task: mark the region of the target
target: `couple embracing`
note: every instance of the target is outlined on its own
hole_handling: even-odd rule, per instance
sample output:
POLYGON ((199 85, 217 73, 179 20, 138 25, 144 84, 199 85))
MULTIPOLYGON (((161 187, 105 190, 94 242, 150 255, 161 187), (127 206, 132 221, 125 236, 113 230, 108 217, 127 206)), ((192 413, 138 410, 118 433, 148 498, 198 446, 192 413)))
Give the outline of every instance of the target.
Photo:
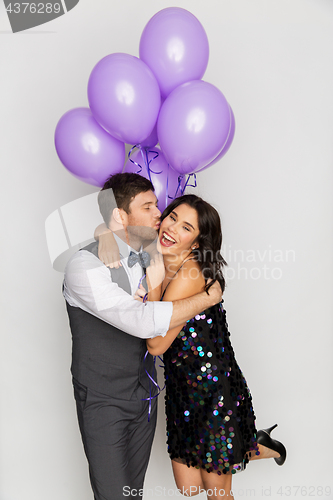
POLYGON ((231 478, 234 473, 244 469, 249 460, 273 457, 280 466, 287 456, 284 446, 270 437, 271 428, 256 432, 251 396, 245 380, 237 364, 231 344, 225 314, 221 300, 224 287, 222 268, 225 263, 220 253, 222 238, 219 215, 213 207, 195 195, 185 195, 174 200, 160 216, 152 183, 137 174, 116 174, 106 182, 98 197, 99 207, 107 229, 99 237, 99 243, 93 243, 76 253, 66 265, 64 291, 73 342, 71 369, 79 424, 84 448, 88 460, 90 478, 95 500, 122 500, 132 491, 135 499, 142 489, 155 430, 157 409, 156 389, 149 376, 156 380, 153 356, 164 354, 168 447, 177 486, 185 495, 206 491, 208 499, 232 498, 231 478), (153 245, 158 231, 157 250, 153 245))

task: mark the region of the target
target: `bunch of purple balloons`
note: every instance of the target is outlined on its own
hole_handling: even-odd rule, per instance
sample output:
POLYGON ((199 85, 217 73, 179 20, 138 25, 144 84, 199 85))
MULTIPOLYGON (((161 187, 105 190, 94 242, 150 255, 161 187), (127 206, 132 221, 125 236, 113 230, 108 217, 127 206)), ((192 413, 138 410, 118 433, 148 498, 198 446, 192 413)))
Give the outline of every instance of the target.
POLYGON ((100 187, 110 175, 123 171, 125 156, 125 142, 138 148, 127 161, 124 171, 137 172, 152 180, 159 203, 159 207, 162 211, 169 201, 183 192, 185 183, 185 174, 192 174, 213 165, 227 152, 233 140, 235 129, 235 119, 231 108, 221 91, 211 84, 201 80, 208 64, 209 50, 207 35, 198 19, 188 11, 177 7, 170 7, 160 11, 151 18, 144 29, 140 39, 139 58, 123 53, 114 53, 103 58, 93 69, 88 82, 88 98, 90 108, 78 108, 68 111, 58 122, 55 133, 55 143, 58 156, 66 168, 79 179, 100 187))

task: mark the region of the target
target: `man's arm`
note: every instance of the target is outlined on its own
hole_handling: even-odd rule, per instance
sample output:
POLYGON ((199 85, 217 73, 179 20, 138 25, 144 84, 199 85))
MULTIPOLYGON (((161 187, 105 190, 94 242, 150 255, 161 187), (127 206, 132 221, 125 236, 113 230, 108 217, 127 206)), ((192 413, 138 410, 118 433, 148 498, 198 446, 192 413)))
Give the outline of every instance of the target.
POLYGON ((152 302, 146 305, 139 302, 112 281, 109 269, 96 257, 90 252, 83 250, 76 253, 70 260, 65 268, 64 291, 64 297, 71 306, 78 307, 102 320, 131 335, 144 339, 166 334, 172 313, 172 303, 152 302))
POLYGON ((204 292, 192 297, 174 302, 150 302, 142 304, 111 281, 110 272, 91 252, 80 251, 70 260, 65 270, 64 295, 69 304, 78 307, 123 331, 131 335, 146 339, 160 335, 164 336, 169 329, 183 324, 188 320, 203 310, 217 303, 221 298, 221 289, 214 284, 211 288, 209 296, 204 292))
POLYGON ((185 299, 177 300, 172 302, 173 306, 173 311, 169 327, 171 329, 182 325, 199 313, 208 308, 218 303, 222 300, 222 292, 219 284, 217 281, 210 287, 208 295, 205 291, 185 299))

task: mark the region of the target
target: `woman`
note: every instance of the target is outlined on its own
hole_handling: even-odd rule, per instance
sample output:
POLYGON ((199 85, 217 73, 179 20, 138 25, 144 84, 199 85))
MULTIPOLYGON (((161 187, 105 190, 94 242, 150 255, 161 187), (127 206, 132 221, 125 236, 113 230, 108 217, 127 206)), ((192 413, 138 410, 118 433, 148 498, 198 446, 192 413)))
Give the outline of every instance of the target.
MULTIPOLYGON (((148 351, 153 355, 164 355, 166 386, 166 404, 168 447, 177 487, 186 494, 196 494, 205 489, 210 500, 232 498, 231 481, 233 473, 244 469, 249 460, 274 457, 278 464, 282 465, 286 456, 286 450, 282 444, 270 438, 271 429, 256 432, 251 396, 243 375, 237 364, 230 341, 225 312, 221 303, 190 320, 181 328, 170 329, 165 336, 147 340, 148 351)), ((225 262, 220 253, 222 238, 219 214, 213 207, 195 195, 185 195, 174 200, 162 214, 159 232, 159 250, 163 256, 165 275, 162 284, 149 291, 148 300, 175 300, 189 297, 204 289, 208 292, 213 281, 218 280, 223 292, 225 285, 222 269, 225 262)), ((146 272, 148 285, 154 280, 155 266, 151 265, 146 272)), ((142 300, 146 291, 141 288, 137 298, 142 300)))

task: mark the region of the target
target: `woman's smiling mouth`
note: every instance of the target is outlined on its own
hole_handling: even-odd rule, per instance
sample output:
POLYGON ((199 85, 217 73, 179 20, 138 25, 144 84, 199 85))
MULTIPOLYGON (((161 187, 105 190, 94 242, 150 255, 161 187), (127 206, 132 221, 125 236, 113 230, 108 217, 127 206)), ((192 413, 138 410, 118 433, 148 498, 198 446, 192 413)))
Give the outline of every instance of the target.
POLYGON ((160 240, 161 245, 169 247, 176 243, 176 240, 169 235, 165 232, 163 232, 161 237, 160 240))

